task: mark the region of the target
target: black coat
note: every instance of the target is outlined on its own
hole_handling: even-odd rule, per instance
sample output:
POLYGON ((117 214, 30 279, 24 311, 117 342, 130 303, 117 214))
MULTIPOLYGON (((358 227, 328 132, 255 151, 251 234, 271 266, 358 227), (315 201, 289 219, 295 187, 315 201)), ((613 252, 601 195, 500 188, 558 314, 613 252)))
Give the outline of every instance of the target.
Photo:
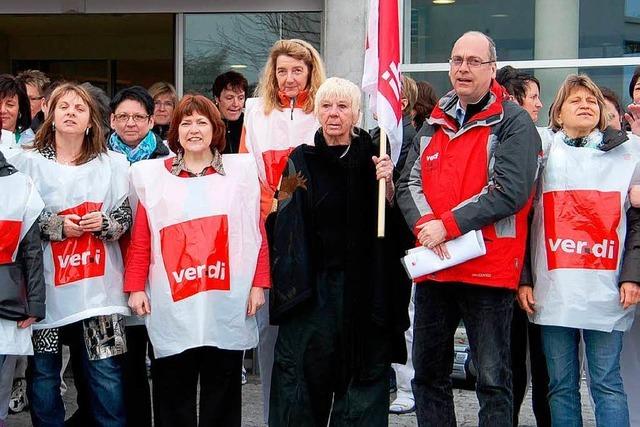
MULTIPOLYGON (((45 284, 43 270, 43 256, 39 226, 36 220, 19 244, 18 250, 15 262, 0 265, 0 318, 12 320, 23 320, 29 317, 34 317, 41 321, 45 316, 45 284)), ((0 152, 0 178, 16 173, 16 169, 6 161, 5 157, 0 152)))
POLYGON ((376 153, 370 137, 364 130, 358 130, 358 134, 352 141, 348 154, 341 160, 330 154, 320 130, 315 136, 315 146, 301 145, 293 151, 283 174, 283 184, 277 196, 279 200, 278 209, 268 220, 272 283, 270 295, 270 320, 274 325, 286 322, 287 317, 298 310, 304 310, 307 303, 313 299, 316 274, 327 256, 326 248, 319 247, 312 203, 314 182, 313 170, 324 163, 328 167, 341 167, 346 174, 346 206, 336 206, 337 211, 344 212, 343 228, 346 232, 344 248, 340 249, 344 255, 345 286, 344 305, 345 317, 357 335, 361 329, 373 324, 390 332, 393 361, 404 362, 406 355, 403 333, 408 326, 407 306, 410 292, 410 281, 399 283, 393 279, 394 268, 386 268, 397 264, 401 269, 399 259, 393 252, 392 238, 394 222, 387 222, 385 239, 376 239, 377 209, 377 182, 375 178, 375 166, 370 158, 376 153), (307 180, 305 186, 285 186, 298 173, 307 180))

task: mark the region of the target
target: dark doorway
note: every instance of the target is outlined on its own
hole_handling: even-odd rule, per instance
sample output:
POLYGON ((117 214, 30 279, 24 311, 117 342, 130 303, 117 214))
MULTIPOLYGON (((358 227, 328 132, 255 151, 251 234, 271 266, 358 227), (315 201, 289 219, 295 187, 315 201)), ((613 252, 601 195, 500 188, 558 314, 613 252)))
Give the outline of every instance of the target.
POLYGON ((120 88, 136 84, 148 87, 156 81, 174 82, 175 55, 174 50, 175 19, 173 14, 81 14, 75 15, 0 15, 0 72, 16 73, 25 69, 40 69, 54 79, 65 79, 91 83, 104 89, 111 96, 120 88))

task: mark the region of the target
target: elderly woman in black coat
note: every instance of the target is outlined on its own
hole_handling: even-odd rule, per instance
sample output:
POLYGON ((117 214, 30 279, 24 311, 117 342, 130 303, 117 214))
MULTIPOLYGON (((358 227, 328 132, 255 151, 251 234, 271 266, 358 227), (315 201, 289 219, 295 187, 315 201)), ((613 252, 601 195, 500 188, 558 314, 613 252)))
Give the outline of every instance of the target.
MULTIPOLYGON (((377 179, 386 179, 386 200, 392 204, 394 191, 392 178, 393 164, 388 156, 377 157, 370 136, 356 125, 360 116, 360 89, 352 83, 338 78, 330 78, 319 88, 315 101, 315 112, 322 127, 315 135, 314 146, 303 145, 292 151, 278 190, 278 211, 269 219, 273 286, 270 304, 271 322, 281 325, 276 345, 270 404, 269 426, 326 426, 331 417, 331 425, 355 425, 380 426, 388 424, 389 365, 406 357, 402 333, 406 326, 406 303, 409 289, 393 289, 381 268, 386 242, 376 238, 377 179)), ((397 258, 385 262, 398 262, 397 258)))

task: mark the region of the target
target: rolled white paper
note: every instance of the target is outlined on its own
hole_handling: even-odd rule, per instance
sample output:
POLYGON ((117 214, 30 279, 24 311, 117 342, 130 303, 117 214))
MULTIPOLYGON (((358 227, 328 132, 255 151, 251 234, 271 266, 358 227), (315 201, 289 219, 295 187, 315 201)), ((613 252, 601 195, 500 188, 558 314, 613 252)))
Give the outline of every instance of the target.
POLYGON ((455 239, 446 242, 446 246, 451 258, 440 259, 434 251, 423 246, 416 247, 407 251, 407 255, 402 258, 401 261, 410 278, 413 279, 454 266, 486 254, 486 249, 481 230, 473 230, 455 239))

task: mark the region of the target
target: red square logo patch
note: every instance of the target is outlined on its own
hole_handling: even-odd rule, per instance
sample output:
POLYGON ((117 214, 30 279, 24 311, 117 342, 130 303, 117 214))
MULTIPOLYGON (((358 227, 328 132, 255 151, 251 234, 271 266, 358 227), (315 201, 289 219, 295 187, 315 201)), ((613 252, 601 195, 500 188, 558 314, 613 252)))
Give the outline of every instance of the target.
POLYGON ((618 264, 619 242, 617 230, 621 217, 620 192, 604 192, 592 190, 569 190, 543 193, 545 242, 548 268, 552 270, 560 268, 574 268, 600 270, 616 270, 618 264))
POLYGON ((7 220, 0 220, 0 237, 0 264, 4 264, 12 262, 12 257, 18 245, 22 223, 21 221, 7 220))
POLYGON ((229 253, 228 236, 228 220, 226 215, 216 215, 187 221, 169 226, 160 230, 162 256, 174 302, 190 297, 198 293, 213 290, 230 291, 229 253))
MULTIPOLYGON (((103 276, 105 272, 105 264, 106 252, 104 243, 92 233, 87 232, 76 238, 70 238, 57 242, 51 242, 51 246, 54 263, 54 285, 59 286, 90 278, 103 276)), ((102 208, 102 203, 86 202, 75 207, 59 212, 58 215, 63 215, 74 214, 81 217, 88 213, 98 211, 102 208)))
POLYGON ((287 148, 289 149, 277 150, 270 150, 263 153, 263 161, 264 161, 267 183, 273 188, 277 187, 281 176, 287 163, 290 154, 293 150, 293 148, 287 148))

